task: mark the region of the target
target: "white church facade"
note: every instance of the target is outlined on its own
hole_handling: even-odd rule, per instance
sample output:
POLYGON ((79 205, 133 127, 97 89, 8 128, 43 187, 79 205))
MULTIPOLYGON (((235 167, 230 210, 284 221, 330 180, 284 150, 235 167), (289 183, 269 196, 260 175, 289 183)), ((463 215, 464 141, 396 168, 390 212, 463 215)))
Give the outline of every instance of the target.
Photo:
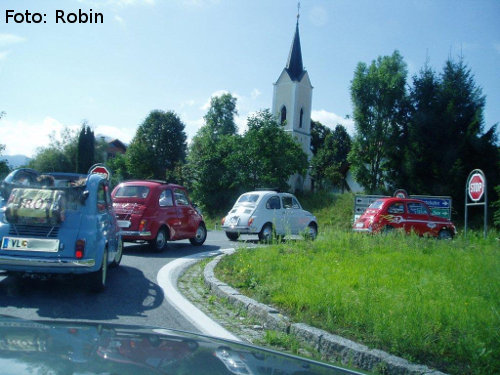
MULTIPOLYGON (((304 70, 300 42, 298 19, 294 36, 286 65, 274 85, 272 112, 283 126, 284 124, 285 131, 290 132, 297 140, 306 154, 310 163, 312 158, 311 143, 311 121, 312 93, 313 87, 309 78, 308 72, 304 70)), ((296 174, 290 177, 288 182, 292 191, 301 190, 309 191, 312 187, 312 183, 309 171, 305 177, 296 174)))

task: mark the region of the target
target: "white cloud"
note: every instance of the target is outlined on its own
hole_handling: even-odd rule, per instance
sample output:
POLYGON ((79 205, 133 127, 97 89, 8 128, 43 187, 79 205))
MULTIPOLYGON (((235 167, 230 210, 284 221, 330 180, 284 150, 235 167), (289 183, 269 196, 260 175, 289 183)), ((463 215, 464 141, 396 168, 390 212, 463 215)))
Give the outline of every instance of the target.
POLYGON ((316 26, 320 27, 325 25, 328 21, 328 14, 324 7, 320 6, 314 6, 309 13, 309 18, 312 23, 316 26))
POLYGON ((124 19, 118 15, 115 15, 114 18, 114 20, 118 22, 120 24, 124 24, 124 19))
POLYGON ((256 99, 257 97, 261 95, 261 91, 260 91, 256 88, 254 88, 251 93, 251 97, 252 99, 256 99))
POLYGON ((10 45, 22 42, 24 42, 26 39, 22 37, 12 34, 0 33, 0 46, 3 46, 10 45))
POLYGON ((119 128, 113 126, 105 125, 99 125, 94 128, 94 133, 97 137, 97 135, 101 135, 109 137, 113 139, 118 139, 126 144, 130 143, 132 139, 135 135, 135 129, 131 129, 119 128))
POLYGON ((220 0, 183 0, 182 3, 183 5, 193 7, 200 7, 208 5, 217 4, 221 3, 220 2, 220 0))
POLYGON ((0 51, 0 60, 1 60, 5 59, 10 52, 11 51, 0 51))
POLYGON ((325 110, 313 110, 311 113, 311 118, 312 120, 321 122, 324 125, 334 129, 337 124, 340 124, 344 126, 349 134, 352 135, 355 133, 354 121, 351 119, 347 119, 340 116, 332 112, 329 112, 325 110))
POLYGON ((237 105, 238 107, 238 102, 242 100, 243 98, 239 95, 235 93, 231 93, 227 90, 219 90, 212 93, 206 103, 199 108, 202 110, 207 111, 210 107, 210 103, 212 98, 215 97, 221 96, 221 95, 229 93, 234 97, 237 99, 237 105))

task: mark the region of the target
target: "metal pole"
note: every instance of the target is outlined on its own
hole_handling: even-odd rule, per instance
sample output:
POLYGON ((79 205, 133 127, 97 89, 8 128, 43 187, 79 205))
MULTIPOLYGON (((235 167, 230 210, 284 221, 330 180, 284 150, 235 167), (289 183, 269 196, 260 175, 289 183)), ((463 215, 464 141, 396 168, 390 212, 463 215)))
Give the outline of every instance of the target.
POLYGON ((468 212, 468 191, 468 187, 470 175, 469 174, 469 178, 467 180, 465 190, 465 214, 464 233, 464 237, 468 236, 467 235, 467 230, 468 212))

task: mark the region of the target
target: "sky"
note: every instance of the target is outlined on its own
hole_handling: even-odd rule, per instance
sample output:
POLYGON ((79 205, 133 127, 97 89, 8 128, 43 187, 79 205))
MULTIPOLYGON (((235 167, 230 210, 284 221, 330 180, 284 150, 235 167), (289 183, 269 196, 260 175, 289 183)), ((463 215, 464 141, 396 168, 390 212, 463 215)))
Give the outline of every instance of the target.
MULTIPOLYGON (((130 143, 138 127, 152 110, 174 111, 186 125, 185 130, 190 140, 202 125, 211 97, 228 91, 237 98, 237 122, 240 132, 245 132, 247 117, 272 105, 273 86, 285 66, 297 22, 297 0, 101 0, 0 0, 0 110, 6 113, 0 121, 0 144, 7 146, 2 154, 35 156, 37 148, 48 146, 51 133, 58 137, 63 129, 78 130, 85 119, 96 133, 130 143), (56 16, 80 11, 90 15, 102 14, 103 23, 62 23, 56 16)), ((358 62, 370 63, 379 56, 390 55, 398 49, 407 64, 409 82, 427 62, 439 74, 447 59, 463 58, 486 98, 485 129, 500 121, 500 0, 301 0, 299 24, 303 62, 313 84, 312 118, 332 128, 339 122, 354 134, 350 85, 358 62)))

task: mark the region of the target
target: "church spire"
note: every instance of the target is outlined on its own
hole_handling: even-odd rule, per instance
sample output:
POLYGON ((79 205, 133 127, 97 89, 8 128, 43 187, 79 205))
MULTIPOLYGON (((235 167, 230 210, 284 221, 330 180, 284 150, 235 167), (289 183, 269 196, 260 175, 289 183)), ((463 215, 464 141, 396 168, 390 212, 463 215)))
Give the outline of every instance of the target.
MULTIPOLYGON (((292 81, 299 81, 304 71, 301 50, 299 32, 299 13, 298 13, 295 33, 291 48, 289 54, 286 69, 292 81)), ((300 9, 300 2, 297 8, 300 9)))

